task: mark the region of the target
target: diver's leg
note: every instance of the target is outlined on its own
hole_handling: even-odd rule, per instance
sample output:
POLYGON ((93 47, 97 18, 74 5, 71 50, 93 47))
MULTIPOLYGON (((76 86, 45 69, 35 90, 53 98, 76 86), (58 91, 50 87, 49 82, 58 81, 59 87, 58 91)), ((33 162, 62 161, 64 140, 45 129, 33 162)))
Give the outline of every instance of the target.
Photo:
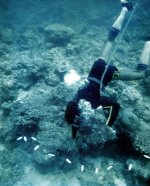
POLYGON ((141 55, 140 59, 135 71, 129 69, 125 69, 119 70, 119 79, 122 80, 126 81, 127 79, 127 81, 132 80, 139 80, 144 78, 145 76, 145 71, 148 67, 150 60, 150 41, 146 41, 141 55))
MULTIPOLYGON (((128 3, 124 0, 121 0, 122 5, 122 9, 120 14, 118 18, 116 20, 112 26, 112 28, 111 28, 109 33, 108 38, 105 45, 102 53, 101 58, 104 59, 105 62, 108 62, 112 49, 115 39, 117 36, 122 27, 126 14, 129 10, 133 10, 132 9, 128 9, 127 4, 128 3)), ((130 4, 129 2, 128 4, 130 4)))
POLYGON ((148 65, 150 61, 150 41, 146 41, 144 45, 143 51, 142 51, 139 62, 137 66, 137 70, 143 70, 147 69, 148 65))
POLYGON ((104 96, 101 96, 99 104, 100 105, 102 106, 104 110, 108 111, 108 117, 106 123, 106 125, 111 126, 112 126, 118 115, 120 109, 120 105, 119 104, 108 97, 104 96))

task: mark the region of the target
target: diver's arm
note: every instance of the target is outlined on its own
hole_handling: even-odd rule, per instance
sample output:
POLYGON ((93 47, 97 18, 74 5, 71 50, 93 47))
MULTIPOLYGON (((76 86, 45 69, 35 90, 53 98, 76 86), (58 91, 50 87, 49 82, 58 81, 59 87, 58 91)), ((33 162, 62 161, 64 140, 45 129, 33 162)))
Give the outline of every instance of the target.
POLYGON ((145 76, 145 71, 139 71, 135 70, 135 71, 128 69, 122 69, 118 71, 120 72, 119 73, 118 80, 126 81, 139 80, 144 78, 145 76))

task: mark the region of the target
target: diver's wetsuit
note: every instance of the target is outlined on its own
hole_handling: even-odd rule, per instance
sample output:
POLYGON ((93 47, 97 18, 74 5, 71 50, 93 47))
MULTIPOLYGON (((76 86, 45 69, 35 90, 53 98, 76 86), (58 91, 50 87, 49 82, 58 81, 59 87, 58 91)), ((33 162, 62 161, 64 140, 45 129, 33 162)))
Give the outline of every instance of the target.
MULTIPOLYGON (((91 103, 91 107, 94 109, 98 108, 100 106, 104 107, 102 108, 105 109, 109 109, 110 111, 109 116, 107 121, 107 125, 112 126, 112 125, 116 118, 119 111, 120 105, 112 100, 111 99, 111 98, 101 95, 100 94, 100 82, 105 69, 107 64, 106 63, 103 59, 97 59, 99 60, 95 61, 90 71, 88 78, 89 82, 83 87, 79 88, 74 100, 74 103, 78 104, 81 99, 83 99, 91 103)), ((72 137, 74 138, 77 136, 76 135, 78 124, 74 118, 80 113, 78 109, 78 106, 75 106, 73 103, 73 108, 71 105, 67 107, 65 117, 66 115, 66 120, 71 119, 70 121, 67 121, 72 124, 72 137)), ((106 73, 103 80, 103 87, 107 86, 107 85, 112 79, 115 71, 116 74, 118 71, 118 70, 115 66, 111 65, 109 65, 107 69, 106 73)))
MULTIPOLYGON (((108 124, 110 126, 112 125, 118 113, 119 109, 119 104, 115 102, 108 97, 100 95, 100 82, 105 69, 107 64, 105 62, 103 59, 97 59, 99 60, 95 61, 91 69, 88 77, 89 83, 85 86, 77 91, 76 100, 78 102, 81 100, 79 99, 84 99, 89 102, 90 102, 93 109, 95 109, 99 107, 101 105, 104 109, 110 107, 111 110, 110 117, 108 124)), ((103 87, 107 86, 107 84, 111 81, 114 74, 114 72, 118 72, 118 70, 115 66, 111 65, 109 65, 107 69, 106 73, 103 80, 103 87)))
MULTIPOLYGON (((92 108, 95 109, 100 106, 102 106, 104 110, 105 109, 109 109, 110 111, 108 119, 106 123, 107 125, 112 126, 112 125, 116 118, 119 111, 120 105, 109 98, 100 94, 101 82, 101 80, 105 71, 106 66, 107 70, 104 77, 102 82, 103 86, 102 89, 113 79, 118 79, 119 74, 118 70, 115 66, 111 65, 107 66, 106 62, 102 59, 101 58, 94 62, 94 63, 90 71, 88 78, 89 81, 88 84, 78 90, 74 100, 70 101, 67 106, 67 108, 65 112, 65 117, 67 121, 67 122, 72 124, 72 137, 76 139, 76 134, 78 126, 78 124, 81 122, 77 119, 81 117, 75 117, 79 115, 80 115, 81 111, 79 108, 78 104, 81 99, 83 99, 91 103, 92 108)), ((120 29, 120 25, 122 28, 122 22, 124 18, 125 14, 127 10, 129 11, 133 9, 133 7, 131 3, 127 1, 121 1, 122 7, 125 8, 118 18, 111 28, 108 35, 108 41, 112 43, 115 39, 119 33, 120 29)), ((140 68, 146 68, 142 66, 141 66, 140 68)))

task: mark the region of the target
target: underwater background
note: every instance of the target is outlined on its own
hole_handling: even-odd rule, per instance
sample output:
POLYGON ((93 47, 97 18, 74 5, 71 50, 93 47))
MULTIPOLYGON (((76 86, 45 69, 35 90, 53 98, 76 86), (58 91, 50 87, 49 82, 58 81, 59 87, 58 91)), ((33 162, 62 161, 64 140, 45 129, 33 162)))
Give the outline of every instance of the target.
MULTIPOLYGON (((75 143, 71 137, 71 132, 70 128, 64 119, 64 114, 67 103, 72 98, 79 87, 84 84, 92 63, 100 57, 102 49, 107 38, 110 27, 121 11, 121 5, 119 0, 38 0, 34 1, 28 0, 0 0, 0 186, 146 186, 150 185, 150 78, 139 81, 125 82, 113 82, 105 89, 106 94, 119 102, 122 108, 118 119, 112 128, 105 126, 106 119, 101 108, 93 112, 86 103, 83 103, 84 111, 84 121, 81 126, 81 130, 78 138, 75 143), (73 69, 80 76, 80 80, 72 85, 66 84, 64 80, 64 74, 69 69, 73 69), (128 120, 122 117, 123 111, 128 115, 128 120)), ((144 0, 140 1, 132 0, 135 10, 130 22, 122 38, 118 38, 115 45, 115 49, 111 58, 111 62, 118 67, 135 69, 143 47, 145 38, 149 36, 150 32, 150 0, 144 0)), ((125 25, 130 18, 131 13, 129 13, 125 21, 125 25)))

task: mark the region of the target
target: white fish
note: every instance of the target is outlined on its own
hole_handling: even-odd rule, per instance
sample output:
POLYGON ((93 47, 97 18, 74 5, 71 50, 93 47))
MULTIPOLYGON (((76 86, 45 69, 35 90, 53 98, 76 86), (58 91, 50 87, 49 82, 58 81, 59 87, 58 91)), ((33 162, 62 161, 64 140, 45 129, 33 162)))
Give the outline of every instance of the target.
POLYGON ((38 140, 34 137, 31 137, 32 140, 36 141, 38 140))
POLYGON ((37 145, 36 147, 35 145, 34 151, 36 151, 39 147, 39 145, 37 145))
POLYGON ((81 170, 83 173, 84 169, 84 165, 81 165, 81 170))
POLYGON ((24 137, 21 136, 17 138, 18 141, 22 139, 24 137))
POLYGON ((48 154, 48 156, 54 157, 56 155, 54 154, 48 154))
POLYGON ((129 172, 131 170, 133 165, 131 164, 129 164, 128 168, 129 172))
POLYGON ((113 166, 109 166, 108 168, 107 166, 107 170, 111 170, 113 166))
POLYGON ((70 164, 73 163, 68 159, 66 159, 66 162, 70 164))
POLYGON ((23 138, 26 143, 27 141, 27 137, 25 135, 24 138, 23 138))
POLYGON ((98 175, 99 170, 97 167, 95 170, 96 175, 97 173, 98 175))
POLYGON ((150 159, 150 156, 146 155, 143 155, 145 158, 150 159))

